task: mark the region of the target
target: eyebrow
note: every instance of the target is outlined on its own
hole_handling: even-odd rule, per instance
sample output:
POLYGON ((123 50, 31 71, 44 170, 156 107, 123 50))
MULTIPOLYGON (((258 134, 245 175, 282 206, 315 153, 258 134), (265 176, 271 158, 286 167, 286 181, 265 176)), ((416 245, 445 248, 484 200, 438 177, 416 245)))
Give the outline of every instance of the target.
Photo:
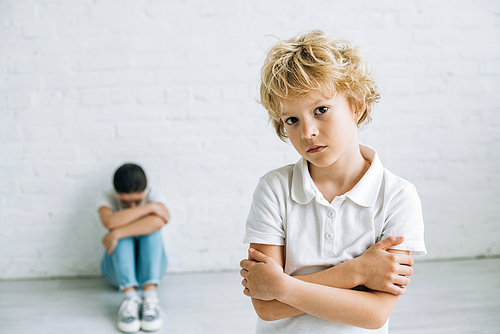
MULTIPOLYGON (((323 97, 314 101, 307 106, 309 107, 317 105, 321 105, 323 101, 327 100, 331 100, 329 99, 331 98, 323 97)), ((281 118, 287 118, 288 116, 288 114, 282 110, 280 117, 281 118)))

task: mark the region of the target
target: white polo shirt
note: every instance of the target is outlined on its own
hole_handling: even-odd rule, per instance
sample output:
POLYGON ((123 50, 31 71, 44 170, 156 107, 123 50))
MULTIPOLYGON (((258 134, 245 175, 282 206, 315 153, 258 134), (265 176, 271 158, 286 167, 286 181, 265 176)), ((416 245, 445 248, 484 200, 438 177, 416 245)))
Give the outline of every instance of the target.
MULTIPOLYGON (((407 181, 396 176, 384 168, 377 155, 376 151, 366 146, 360 145, 361 155, 372 164, 360 181, 348 192, 329 203, 317 188, 310 176, 307 161, 301 158, 295 165, 290 165, 271 171, 261 178, 254 194, 253 201, 247 221, 244 242, 284 246, 285 264, 284 272, 293 276, 320 271, 359 256, 375 243, 390 236, 405 236, 405 241, 393 249, 409 250, 411 255, 425 255, 424 229, 420 199, 414 186, 407 181)), ((369 331, 355 327, 330 322, 305 314, 300 316, 269 322, 258 320, 257 333, 387 333, 388 324, 376 331, 369 331)))

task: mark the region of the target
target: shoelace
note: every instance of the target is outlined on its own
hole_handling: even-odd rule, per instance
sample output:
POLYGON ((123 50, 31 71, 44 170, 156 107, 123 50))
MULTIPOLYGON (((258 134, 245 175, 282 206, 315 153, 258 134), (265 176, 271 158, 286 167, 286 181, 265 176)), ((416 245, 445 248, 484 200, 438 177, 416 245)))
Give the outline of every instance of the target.
POLYGON ((157 301, 153 299, 147 298, 144 300, 143 307, 143 318, 147 316, 149 316, 156 317, 157 315, 157 309, 156 311, 157 305, 157 301))
POLYGON ((121 314, 123 319, 130 317, 137 317, 139 309, 140 301, 138 298, 130 298, 125 302, 123 306, 123 310, 120 310, 120 314, 121 314))

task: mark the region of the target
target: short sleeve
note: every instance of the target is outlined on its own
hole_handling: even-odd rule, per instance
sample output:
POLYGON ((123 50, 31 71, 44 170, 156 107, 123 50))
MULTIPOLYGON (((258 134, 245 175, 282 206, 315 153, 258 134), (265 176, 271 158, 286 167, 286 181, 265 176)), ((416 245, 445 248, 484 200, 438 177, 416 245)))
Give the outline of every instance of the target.
POLYGON ((283 226, 283 221, 281 213, 279 197, 271 188, 264 178, 261 178, 254 193, 251 208, 246 223, 246 232, 243 243, 254 243, 274 245, 285 245, 285 232, 283 226))
POLYGON ((164 193, 162 193, 154 188, 151 188, 147 190, 146 204, 147 203, 160 203, 164 205, 165 207, 167 206, 167 202, 163 194, 164 193))
POLYGON ((410 255, 415 256, 427 254, 424 241, 424 227, 421 203, 420 199, 414 186, 409 184, 393 197, 390 203, 384 228, 382 232, 381 240, 393 236, 404 236, 405 240, 402 244, 392 247, 391 249, 405 250, 410 251, 410 255))
POLYGON ((115 192, 112 190, 108 190, 110 191, 103 192, 101 196, 98 198, 97 205, 97 210, 98 210, 102 207, 109 207, 113 212, 117 211, 121 209, 121 206, 119 202, 115 192))

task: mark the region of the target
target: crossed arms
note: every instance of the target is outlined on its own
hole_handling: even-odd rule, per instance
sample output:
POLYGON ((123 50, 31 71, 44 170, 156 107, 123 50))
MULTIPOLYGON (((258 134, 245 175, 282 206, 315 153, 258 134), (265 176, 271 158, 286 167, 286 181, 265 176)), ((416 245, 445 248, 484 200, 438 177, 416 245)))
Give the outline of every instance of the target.
POLYGON ((130 236, 145 235, 150 234, 157 231, 170 220, 170 215, 168 210, 162 203, 150 203, 145 205, 124 209, 113 213, 110 207, 103 206, 99 208, 99 213, 102 224, 110 231, 102 238, 102 243, 107 250, 108 254, 112 254, 119 240, 130 236))
POLYGON ((358 257, 317 273, 293 277, 283 273, 284 259, 282 246, 251 244, 249 251, 249 260, 243 260, 240 264, 242 268, 240 273, 243 278, 244 294, 251 297, 254 308, 261 319, 269 321, 291 317, 306 313, 334 322, 370 329, 377 329, 385 324, 395 305, 399 296, 406 292, 405 286, 410 283, 409 277, 413 272, 412 267, 413 261, 408 252, 388 249, 402 242, 403 238, 390 237, 374 245, 358 257), (371 291, 360 291, 350 290, 359 285, 365 285, 371 291))

